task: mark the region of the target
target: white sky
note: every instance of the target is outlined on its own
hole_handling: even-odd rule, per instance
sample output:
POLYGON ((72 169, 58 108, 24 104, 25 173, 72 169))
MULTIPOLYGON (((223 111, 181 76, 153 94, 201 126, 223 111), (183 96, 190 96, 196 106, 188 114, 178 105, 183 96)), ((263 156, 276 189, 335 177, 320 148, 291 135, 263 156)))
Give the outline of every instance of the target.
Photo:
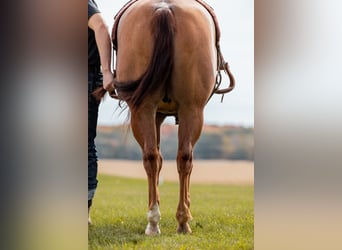
MULTIPOLYGON (((224 58, 229 64, 232 72, 236 80, 236 85, 233 91, 225 95, 223 103, 220 102, 222 95, 214 95, 207 105, 204 114, 206 124, 231 125, 254 126, 254 0, 232 1, 207 0, 206 2, 213 7, 218 18, 221 31, 221 48, 224 58)), ((118 101, 113 99, 106 95, 104 100, 100 105, 98 125, 109 125, 122 124, 126 117, 127 112, 120 114, 121 109, 117 109, 118 101)), ((113 24, 115 15, 119 10, 128 0, 97 0, 98 5, 109 27, 110 34, 113 24)), ((222 86, 227 87, 228 79, 224 76, 222 86)), ((174 118, 169 117, 166 122, 174 123, 174 118)))

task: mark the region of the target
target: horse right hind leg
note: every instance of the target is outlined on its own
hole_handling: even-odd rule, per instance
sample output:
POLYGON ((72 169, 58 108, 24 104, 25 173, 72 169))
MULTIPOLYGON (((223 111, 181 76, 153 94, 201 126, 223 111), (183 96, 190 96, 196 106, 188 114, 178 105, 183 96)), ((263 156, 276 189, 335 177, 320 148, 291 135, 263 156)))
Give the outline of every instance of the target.
POLYGON ((203 110, 199 109, 190 110, 180 117, 179 129, 178 131, 179 143, 177 157, 177 169, 179 174, 180 188, 179 204, 178 205, 176 216, 178 222, 178 226, 177 233, 191 233, 191 229, 188 223, 192 218, 190 211, 190 176, 192 171, 193 165, 193 149, 195 144, 200 136, 203 124, 203 110))

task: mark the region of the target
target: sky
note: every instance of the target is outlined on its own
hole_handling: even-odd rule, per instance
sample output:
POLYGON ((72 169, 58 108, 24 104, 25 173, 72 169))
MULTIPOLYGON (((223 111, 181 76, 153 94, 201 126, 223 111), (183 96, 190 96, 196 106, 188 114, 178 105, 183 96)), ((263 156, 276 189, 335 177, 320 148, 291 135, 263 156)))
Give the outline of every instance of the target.
MULTIPOLYGON (((220 45, 224 58, 229 64, 236 81, 236 85, 234 90, 224 96, 223 104, 221 102, 221 95, 215 95, 211 98, 206 107, 204 113, 204 123, 210 125, 232 125, 239 126, 254 127, 254 0, 235 1, 206 0, 206 2, 213 7, 219 22, 221 33, 220 45)), ((125 122, 127 111, 122 112, 118 105, 118 101, 113 99, 106 95, 100 105, 98 123, 100 125, 119 125, 125 122)), ((108 26, 110 34, 114 21, 114 16, 128 0, 96 0, 97 3, 108 26)), ((224 76, 221 87, 227 87, 229 80, 224 76)), ((166 119, 166 123, 174 123, 174 118, 170 117, 166 119)))

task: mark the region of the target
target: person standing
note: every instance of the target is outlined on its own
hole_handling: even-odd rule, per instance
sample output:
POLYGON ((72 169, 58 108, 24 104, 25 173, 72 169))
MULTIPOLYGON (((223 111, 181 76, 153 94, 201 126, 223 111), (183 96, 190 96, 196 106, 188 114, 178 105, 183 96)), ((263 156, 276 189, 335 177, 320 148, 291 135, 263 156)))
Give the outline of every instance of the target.
POLYGON ((98 182, 97 177, 97 171, 98 167, 97 162, 97 154, 95 142, 98 114, 99 101, 96 100, 92 93, 95 89, 101 86, 106 90, 110 92, 114 90, 113 81, 114 76, 111 67, 111 41, 107 26, 103 19, 96 3, 94 0, 88 0, 88 224, 92 223, 91 222, 89 213, 93 198, 94 197, 98 182))

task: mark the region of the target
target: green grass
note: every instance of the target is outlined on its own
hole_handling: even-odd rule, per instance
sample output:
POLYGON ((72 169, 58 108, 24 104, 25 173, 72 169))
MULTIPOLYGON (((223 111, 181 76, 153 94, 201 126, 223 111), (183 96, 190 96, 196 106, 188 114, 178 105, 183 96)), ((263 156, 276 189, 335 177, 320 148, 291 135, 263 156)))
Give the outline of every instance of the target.
POLYGON ((146 218, 148 197, 147 192, 147 180, 128 179, 101 175, 99 179, 99 185, 91 212, 92 224, 88 230, 88 243, 89 249, 203 249, 253 249, 254 239, 254 186, 197 185, 191 183, 191 211, 193 219, 190 223, 192 235, 180 235, 176 233, 177 223, 175 216, 178 200, 178 193, 179 187, 178 183, 165 182, 159 186, 161 201, 160 208, 162 216, 160 223, 161 235, 154 237, 145 236, 144 231, 147 224, 146 218))

